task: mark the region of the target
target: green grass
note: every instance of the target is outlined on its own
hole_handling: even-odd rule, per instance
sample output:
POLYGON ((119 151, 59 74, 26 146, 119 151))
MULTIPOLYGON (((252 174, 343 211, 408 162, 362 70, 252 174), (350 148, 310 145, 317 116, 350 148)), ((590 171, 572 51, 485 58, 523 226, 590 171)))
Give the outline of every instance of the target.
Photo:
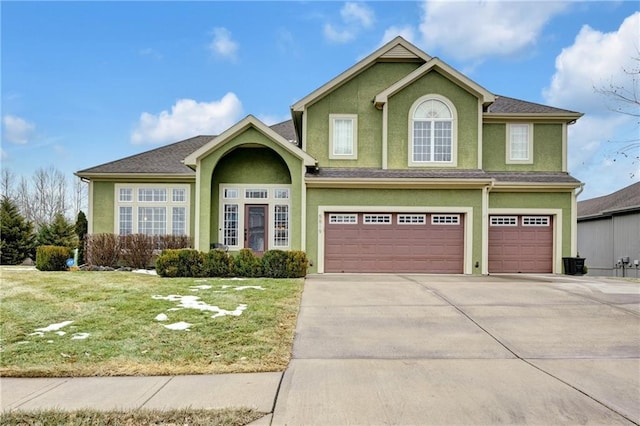
POLYGON ((90 425, 94 426, 121 425, 175 425, 208 426, 216 425, 221 426, 242 426, 260 418, 265 414, 246 409, 202 410, 185 409, 181 410, 162 411, 152 410, 137 410, 125 412, 109 412, 86 410, 69 412, 57 410, 31 411, 17 411, 0 414, 0 425, 49 425, 82 426, 90 425))
POLYGON ((0 375, 18 377, 209 374, 216 373, 282 371, 288 364, 303 283, 303 279, 250 279, 241 281, 216 279, 166 278, 128 272, 44 272, 3 267, 0 271, 2 283, 0 287, 0 375), (241 315, 212 318, 213 312, 185 309, 171 311, 179 302, 152 299, 154 295, 197 295, 202 302, 233 312, 240 304, 248 305, 241 315), (63 322, 74 321, 62 329, 64 336, 48 331, 43 336, 31 335, 36 329, 63 322), (164 325, 182 321, 192 323, 188 331, 168 330, 164 325), (238 291, 233 289, 238 286, 262 286, 264 290, 249 289, 238 291), (91 333, 88 338, 81 340, 71 339, 75 333, 91 333), (169 318, 165 323, 155 320, 156 315, 165 313, 169 318), (192 286, 209 285, 211 289, 193 291, 192 286))

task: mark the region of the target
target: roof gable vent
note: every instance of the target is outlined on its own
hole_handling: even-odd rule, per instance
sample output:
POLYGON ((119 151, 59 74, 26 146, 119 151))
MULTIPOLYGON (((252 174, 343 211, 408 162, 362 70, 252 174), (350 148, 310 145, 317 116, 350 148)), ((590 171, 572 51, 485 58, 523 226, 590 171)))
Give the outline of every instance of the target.
POLYGON ((416 54, 412 52, 402 45, 398 44, 379 57, 379 59, 384 60, 422 60, 416 54))

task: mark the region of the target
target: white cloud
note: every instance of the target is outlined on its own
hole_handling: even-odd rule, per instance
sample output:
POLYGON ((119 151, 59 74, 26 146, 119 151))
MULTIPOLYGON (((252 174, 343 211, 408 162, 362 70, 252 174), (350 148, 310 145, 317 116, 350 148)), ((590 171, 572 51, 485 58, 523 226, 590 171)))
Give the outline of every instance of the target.
POLYGON ((346 2, 340 12, 343 30, 330 23, 326 23, 323 28, 323 33, 326 39, 331 42, 343 44, 354 40, 358 33, 363 29, 371 28, 375 21, 374 11, 360 3, 346 2))
POLYGON ((209 46, 214 55, 220 58, 233 60, 234 62, 237 58, 237 52, 239 47, 238 43, 232 40, 231 33, 230 31, 223 27, 218 27, 213 29, 213 39, 209 46))
POLYGON ((491 56, 509 56, 535 44, 545 24, 554 16, 568 8, 567 2, 529 1, 525 2, 483 1, 451 1, 427 0, 424 4, 424 13, 420 27, 427 51, 440 47, 449 56, 459 59, 476 61, 491 56))
POLYGON ((631 80, 624 70, 630 70, 638 67, 638 61, 632 58, 637 58, 639 45, 638 38, 638 28, 640 28, 640 11, 624 19, 617 32, 603 33, 585 25, 576 37, 573 45, 563 49, 556 59, 556 71, 551 81, 550 87, 544 90, 545 100, 552 105, 561 106, 579 105, 583 112, 603 114, 607 112, 606 98, 596 92, 595 89, 606 87, 611 83, 628 87, 631 80))
POLYGON ((640 179, 640 167, 637 159, 638 151, 638 122, 633 117, 613 112, 608 98, 595 90, 612 84, 632 90, 633 81, 624 70, 637 69, 638 43, 638 29, 640 25, 640 11, 623 20, 617 31, 603 33, 585 25, 577 35, 572 45, 563 49, 556 59, 556 71, 551 80, 550 86, 542 92, 547 104, 587 113, 577 123, 569 128, 569 171, 577 178, 587 183, 582 199, 605 195, 640 179), (625 150, 634 139, 636 144, 625 150))
POLYGON ((323 33, 325 38, 329 40, 330 42, 343 44, 352 41, 355 37, 355 33, 351 30, 347 29, 340 31, 335 28, 332 24, 328 23, 324 25, 323 33))
POLYGON ((346 24, 352 24, 354 23, 368 29, 373 25, 375 20, 373 11, 361 3, 347 2, 342 9, 340 13, 343 20, 346 24))
POLYGON ((17 116, 11 115, 6 115, 2 117, 3 131, 3 140, 16 144, 27 144, 35 129, 35 124, 17 116))
POLYGON ((147 112, 143 112, 135 129, 131 135, 131 141, 135 144, 151 143, 158 144, 176 141, 198 135, 208 134, 212 135, 219 134, 237 122, 242 113, 242 104, 235 94, 230 92, 223 96, 219 101, 205 102, 200 102, 190 99, 180 99, 171 107, 171 111, 163 111, 155 115, 147 112))

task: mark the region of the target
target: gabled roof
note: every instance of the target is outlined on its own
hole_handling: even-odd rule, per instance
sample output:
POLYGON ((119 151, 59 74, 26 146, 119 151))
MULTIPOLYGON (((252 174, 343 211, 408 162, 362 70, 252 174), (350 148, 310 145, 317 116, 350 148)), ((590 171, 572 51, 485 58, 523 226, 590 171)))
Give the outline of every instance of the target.
POLYGON ((640 181, 636 183, 619 190, 611 194, 578 202, 577 204, 578 218, 582 219, 611 216, 614 213, 629 211, 640 211, 640 181))
MULTIPOLYGON (((160 147, 124 158, 76 172, 77 176, 88 178, 113 175, 138 175, 152 177, 169 175, 173 177, 195 177, 194 171, 181 162, 188 156, 218 137, 211 135, 201 135, 160 147)), ((272 130, 288 141, 296 139, 292 121, 288 120, 271 126, 272 130)))
POLYGON ((294 112, 302 112, 309 105, 315 102, 337 87, 345 83, 358 74, 380 61, 386 61, 411 60, 419 62, 427 62, 432 58, 421 50, 401 37, 398 36, 375 51, 325 84, 294 104, 290 109, 294 112))
POLYGON ((433 70, 436 70, 447 78, 455 82, 477 96, 482 100, 483 104, 487 105, 495 101, 495 96, 487 90, 445 63, 438 58, 432 58, 423 65, 412 72, 380 93, 375 97, 374 102, 377 108, 381 108, 388 100, 388 98, 417 80, 424 75, 433 70))
POLYGON ((184 164, 191 167, 197 166, 199 160, 208 155, 231 139, 251 128, 255 129, 268 137, 295 156, 304 162, 304 166, 315 166, 316 160, 289 140, 274 131, 252 115, 249 115, 243 119, 214 139, 211 140, 201 147, 187 156, 184 160, 184 164))

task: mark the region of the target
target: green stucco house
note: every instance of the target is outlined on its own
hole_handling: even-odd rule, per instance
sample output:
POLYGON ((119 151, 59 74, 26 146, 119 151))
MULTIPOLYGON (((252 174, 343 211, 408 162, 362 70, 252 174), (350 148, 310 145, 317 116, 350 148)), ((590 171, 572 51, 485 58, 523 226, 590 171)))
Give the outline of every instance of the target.
POLYGON ((499 273, 562 273, 562 257, 576 255, 576 194, 582 184, 567 173, 567 127, 581 117, 580 113, 495 95, 440 60, 398 37, 291 106, 292 120, 268 127, 251 114, 218 136, 199 136, 81 171, 76 174, 89 182, 89 233, 187 234, 192 237, 196 248, 205 252, 216 244, 227 245, 231 253, 249 247, 259 254, 270 249, 305 250, 312 264, 311 273, 376 272, 480 274, 499 273))

